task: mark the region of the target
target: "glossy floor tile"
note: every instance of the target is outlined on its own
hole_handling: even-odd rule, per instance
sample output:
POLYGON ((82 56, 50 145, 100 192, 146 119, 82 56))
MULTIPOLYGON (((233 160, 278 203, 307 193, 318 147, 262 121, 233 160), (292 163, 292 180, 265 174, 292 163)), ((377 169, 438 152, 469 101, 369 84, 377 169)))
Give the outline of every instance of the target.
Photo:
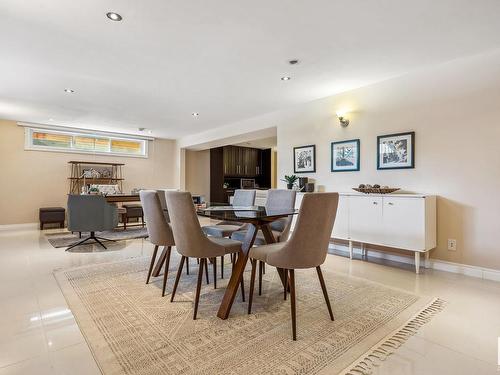
MULTIPOLYGON (((54 249, 47 241, 44 234, 60 230, 21 230, 17 231, 0 231, 0 374, 99 374, 100 372, 67 304, 53 276, 53 271, 88 264, 108 262, 151 254, 153 246, 145 240, 131 240, 112 245, 109 252, 94 248, 92 253, 69 253, 61 249, 54 249)), ((376 260, 365 261, 360 259, 349 260, 343 252, 334 251, 335 255, 329 255, 323 268, 331 272, 337 272, 378 282, 419 294, 439 297, 447 301, 446 308, 379 366, 374 369, 374 374, 498 374, 498 351, 497 344, 500 333, 500 283, 443 272, 424 269, 419 276, 407 265, 376 260)))

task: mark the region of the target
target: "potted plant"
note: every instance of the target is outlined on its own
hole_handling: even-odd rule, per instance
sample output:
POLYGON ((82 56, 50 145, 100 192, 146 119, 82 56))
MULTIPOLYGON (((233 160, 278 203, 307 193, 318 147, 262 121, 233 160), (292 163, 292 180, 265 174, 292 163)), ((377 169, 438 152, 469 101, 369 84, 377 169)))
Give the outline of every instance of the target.
POLYGON ((287 183, 287 189, 293 189, 294 186, 296 181, 298 180, 298 177, 295 175, 289 175, 291 176, 286 175, 285 174, 284 179, 281 180, 287 183))
POLYGON ((95 195, 99 194, 99 189, 96 187, 94 186, 89 189, 89 194, 95 195))

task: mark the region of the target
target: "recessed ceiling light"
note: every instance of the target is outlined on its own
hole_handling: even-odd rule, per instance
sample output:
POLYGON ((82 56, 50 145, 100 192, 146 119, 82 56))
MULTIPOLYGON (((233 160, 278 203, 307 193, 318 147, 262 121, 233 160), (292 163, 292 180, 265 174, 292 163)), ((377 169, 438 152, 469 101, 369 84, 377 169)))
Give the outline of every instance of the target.
POLYGON ((291 77, 289 76, 283 76, 285 77, 281 77, 282 82, 283 81, 287 81, 291 79, 291 77))
POLYGON ((120 21, 122 20, 122 16, 120 14, 113 12, 108 12, 106 15, 110 20, 115 21, 120 21))
POLYGON ((55 120, 53 118, 49 118, 49 119, 47 120, 51 122, 55 120))
POLYGON ((294 65, 299 63, 299 60, 297 59, 293 59, 288 61, 290 65, 294 65))
POLYGON ((198 117, 199 115, 199 113, 197 112, 193 112, 192 115, 194 117, 198 117))
POLYGON ((67 88, 63 90, 67 93, 74 93, 75 91, 73 89, 67 88))

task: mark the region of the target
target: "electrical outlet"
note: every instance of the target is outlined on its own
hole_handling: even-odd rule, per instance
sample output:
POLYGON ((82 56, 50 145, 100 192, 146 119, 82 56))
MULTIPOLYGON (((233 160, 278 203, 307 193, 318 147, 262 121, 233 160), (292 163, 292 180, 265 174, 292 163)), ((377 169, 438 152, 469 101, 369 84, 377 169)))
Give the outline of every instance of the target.
POLYGON ((457 249, 457 243, 456 239, 448 239, 448 250, 451 251, 456 251, 457 249))

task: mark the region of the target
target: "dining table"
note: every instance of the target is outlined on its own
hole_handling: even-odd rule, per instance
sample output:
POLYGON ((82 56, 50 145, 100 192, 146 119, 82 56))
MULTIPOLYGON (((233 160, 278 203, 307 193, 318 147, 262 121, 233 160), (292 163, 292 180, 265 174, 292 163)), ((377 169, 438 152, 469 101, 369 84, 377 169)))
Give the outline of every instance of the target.
MULTIPOLYGON (((197 215, 226 222, 245 223, 246 234, 242 243, 241 251, 235 263, 220 306, 218 310, 217 316, 222 319, 227 319, 230 313, 239 285, 247 264, 249 256, 249 251, 252 247, 260 229, 267 244, 275 243, 276 240, 270 227, 271 223, 279 219, 298 214, 298 210, 294 209, 270 209, 263 206, 241 207, 234 207, 228 204, 214 203, 207 203, 205 207, 197 207, 197 215)), ((285 286, 284 272, 282 269, 276 268, 283 284, 285 286)))

